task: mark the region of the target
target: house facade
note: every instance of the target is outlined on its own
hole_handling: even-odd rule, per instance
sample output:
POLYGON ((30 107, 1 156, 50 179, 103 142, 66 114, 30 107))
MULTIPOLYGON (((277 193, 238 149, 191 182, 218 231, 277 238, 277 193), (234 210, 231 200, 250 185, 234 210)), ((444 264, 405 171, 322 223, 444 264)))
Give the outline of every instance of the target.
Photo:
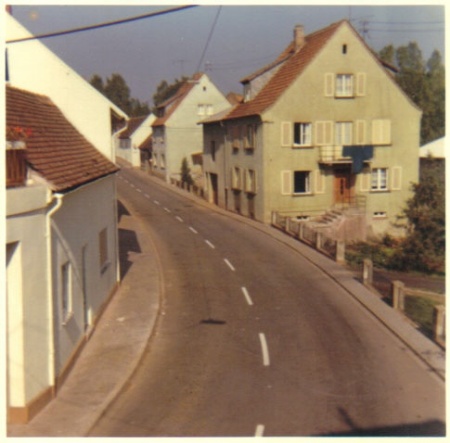
POLYGON ((114 137, 116 146, 116 155, 129 162, 133 167, 140 167, 141 163, 142 149, 148 150, 148 143, 152 135, 152 124, 156 117, 152 114, 147 116, 137 117, 133 117, 129 119, 125 128, 117 132, 114 137))
POLYGON ((126 120, 127 116, 37 40, 23 40, 34 37, 10 15, 6 13, 6 125, 6 212, 7 364, 7 405, 9 422, 27 422, 49 402, 68 373, 106 303, 117 287, 119 279, 118 256, 115 153, 112 137, 115 128, 126 120))
POLYGON ((116 205, 115 198, 115 172, 119 169, 90 144, 67 120, 59 109, 46 97, 8 86, 6 90, 6 128, 25 128, 28 134, 18 149, 15 141, 7 140, 6 242, 7 260, 7 381, 8 421, 13 422, 26 422, 55 395, 56 388, 63 380, 100 312, 118 284, 116 205))
POLYGON ((334 208, 357 208, 364 213, 369 232, 376 236, 387 232, 400 233, 396 228, 397 217, 411 193, 410 184, 418 180, 418 152, 421 112, 395 83, 392 67, 383 64, 369 48, 347 21, 342 21, 305 36, 301 26, 295 27, 293 40, 274 62, 243 80, 244 102, 223 113, 204 120, 204 168, 206 176, 206 192, 210 202, 269 224, 274 211, 292 217, 313 217, 334 208))
POLYGON ((185 157, 194 176, 202 173, 201 164, 197 161, 201 156, 203 149, 203 128, 197 123, 205 118, 230 106, 229 102, 213 83, 205 73, 197 73, 190 79, 184 82, 176 94, 157 107, 157 118, 153 124, 153 172, 169 182, 171 178, 180 179, 182 162, 185 157))

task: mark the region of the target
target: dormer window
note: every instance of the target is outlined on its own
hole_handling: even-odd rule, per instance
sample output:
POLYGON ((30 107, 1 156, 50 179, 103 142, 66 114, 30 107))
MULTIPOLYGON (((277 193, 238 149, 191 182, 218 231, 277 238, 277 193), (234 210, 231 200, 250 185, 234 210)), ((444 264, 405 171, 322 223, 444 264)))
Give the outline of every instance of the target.
POLYGON ((251 98, 251 90, 250 83, 246 83, 244 86, 244 102, 246 102, 250 100, 251 98))

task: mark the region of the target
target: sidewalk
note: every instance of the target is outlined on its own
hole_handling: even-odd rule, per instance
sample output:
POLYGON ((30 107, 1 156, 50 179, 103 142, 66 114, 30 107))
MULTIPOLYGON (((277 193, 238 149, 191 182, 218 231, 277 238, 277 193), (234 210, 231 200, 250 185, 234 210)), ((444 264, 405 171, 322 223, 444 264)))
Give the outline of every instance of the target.
POLYGON ((49 436, 62 437, 85 436, 101 415, 118 394, 137 367, 153 330, 157 318, 161 288, 160 267, 155 249, 148 235, 138 221, 129 215, 124 207, 119 205, 120 220, 119 228, 122 268, 126 271, 121 284, 105 310, 96 327, 70 374, 55 398, 36 416, 27 425, 8 425, 8 437, 34 437, 49 436))
MULTIPOLYGON (((125 385, 137 367, 156 323, 163 286, 157 252, 150 238, 138 220, 128 214, 125 207, 119 205, 120 220, 121 260, 125 274, 119 288, 100 319, 94 332, 56 398, 27 425, 8 425, 8 437, 31 436, 35 437, 50 436, 64 437, 85 436, 125 385)), ((250 225, 295 250, 325 273, 374 315, 423 361, 441 379, 445 380, 445 352, 413 327, 406 319, 387 305, 376 295, 356 280, 354 274, 308 246, 271 227, 219 208, 142 172, 137 171, 160 185, 165 186, 202 206, 221 213, 242 223, 250 225)))

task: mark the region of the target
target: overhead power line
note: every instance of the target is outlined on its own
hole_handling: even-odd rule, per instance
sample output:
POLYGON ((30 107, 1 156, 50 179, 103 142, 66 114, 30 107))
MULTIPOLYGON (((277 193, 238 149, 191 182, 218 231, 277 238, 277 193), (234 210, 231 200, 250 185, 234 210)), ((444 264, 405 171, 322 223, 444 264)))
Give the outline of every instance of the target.
POLYGON ((207 50, 216 26, 222 7, 223 6, 219 6, 218 10, 209 35, 204 49, 197 66, 196 72, 198 72, 199 71, 204 59, 207 50))
POLYGON ((136 21, 176 12, 187 9, 197 7, 197 5, 187 5, 183 6, 175 7, 151 13, 141 15, 119 20, 93 25, 67 30, 44 34, 22 38, 10 40, 5 43, 15 43, 38 39, 41 39, 71 34, 97 29, 113 26, 117 25, 136 21))

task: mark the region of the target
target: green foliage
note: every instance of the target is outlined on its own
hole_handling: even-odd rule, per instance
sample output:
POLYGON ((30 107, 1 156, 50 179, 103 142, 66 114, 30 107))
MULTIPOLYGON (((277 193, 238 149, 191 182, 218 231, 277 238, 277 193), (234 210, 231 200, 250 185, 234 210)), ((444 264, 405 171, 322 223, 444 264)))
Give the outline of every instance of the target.
POLYGON ((189 185, 194 185, 194 180, 193 180, 191 175, 191 171, 188 165, 188 163, 186 157, 184 157, 182 161, 181 168, 181 181, 183 185, 185 183, 189 185))
POLYGON ((153 112, 157 113, 156 112, 156 108, 162 103, 177 93, 184 82, 188 80, 188 77, 183 76, 183 77, 179 79, 175 79, 174 83, 170 84, 165 80, 164 80, 158 85, 156 93, 153 96, 154 107, 153 112))
POLYGON ((106 83, 104 83, 102 78, 98 75, 94 74, 89 83, 98 90, 116 105, 131 117, 146 115, 150 114, 150 109, 146 103, 142 103, 137 99, 130 97, 130 90, 124 78, 119 74, 114 73, 111 77, 107 78, 106 83))
POLYGON ((428 298, 422 297, 411 296, 407 296, 405 299, 405 311, 406 315, 416 323, 422 327, 424 333, 431 337, 433 336, 433 325, 434 307, 439 303, 428 298))
POLYGON ((399 71, 396 76, 396 80, 399 85, 413 101, 423 112, 421 127, 421 144, 429 142, 441 137, 445 134, 445 69, 442 63, 442 56, 436 49, 425 64, 420 49, 416 42, 410 42, 408 45, 395 48, 391 45, 385 47, 378 53, 381 59, 398 67, 399 71))

